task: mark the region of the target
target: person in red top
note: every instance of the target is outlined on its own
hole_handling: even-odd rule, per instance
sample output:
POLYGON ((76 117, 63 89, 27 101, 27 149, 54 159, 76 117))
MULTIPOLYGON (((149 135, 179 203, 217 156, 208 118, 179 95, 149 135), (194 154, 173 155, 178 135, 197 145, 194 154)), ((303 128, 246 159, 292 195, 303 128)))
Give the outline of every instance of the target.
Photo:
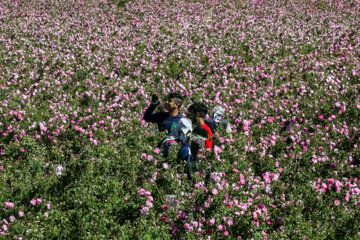
POLYGON ((206 149, 211 150, 212 148, 212 132, 208 125, 205 122, 205 118, 208 112, 208 108, 202 103, 195 103, 190 106, 188 110, 188 117, 192 122, 194 124, 199 127, 201 127, 207 131, 208 133, 208 138, 206 141, 205 145, 206 149))

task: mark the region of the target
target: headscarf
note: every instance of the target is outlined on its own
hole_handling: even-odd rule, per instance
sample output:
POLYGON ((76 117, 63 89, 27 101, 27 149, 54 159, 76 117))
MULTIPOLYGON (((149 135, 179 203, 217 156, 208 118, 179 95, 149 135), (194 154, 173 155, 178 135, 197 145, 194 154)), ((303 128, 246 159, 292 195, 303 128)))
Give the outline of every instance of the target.
POLYGON ((225 110, 221 107, 215 107, 215 109, 213 111, 213 118, 216 123, 220 122, 222 119, 225 113, 225 110))

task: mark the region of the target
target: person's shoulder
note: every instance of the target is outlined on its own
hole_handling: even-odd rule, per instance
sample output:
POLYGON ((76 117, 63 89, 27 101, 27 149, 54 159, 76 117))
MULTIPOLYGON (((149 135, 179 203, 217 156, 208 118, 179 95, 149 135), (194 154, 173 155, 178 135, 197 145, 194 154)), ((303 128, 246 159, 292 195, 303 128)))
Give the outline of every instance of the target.
POLYGON ((192 124, 190 119, 188 118, 182 117, 181 119, 180 117, 179 124, 189 125, 190 126, 192 124))
POLYGON ((167 112, 158 112, 153 114, 155 118, 161 121, 163 121, 169 117, 169 113, 167 112))
POLYGON ((203 128, 210 133, 211 133, 211 130, 209 126, 206 124, 206 123, 200 126, 203 128))
POLYGON ((205 119, 205 123, 209 122, 210 123, 215 122, 215 120, 211 117, 209 117, 205 119))
POLYGON ((156 114, 167 117, 169 116, 169 112, 165 112, 164 111, 160 112, 156 113, 156 114))
POLYGON ((202 128, 209 129, 209 126, 205 123, 202 125, 201 126, 202 128))
MULTIPOLYGON (((173 117, 170 118, 173 119, 177 121, 179 121, 184 118, 181 116, 183 115, 179 114, 173 117)), ((167 111, 167 113, 169 117, 169 113, 167 111)))

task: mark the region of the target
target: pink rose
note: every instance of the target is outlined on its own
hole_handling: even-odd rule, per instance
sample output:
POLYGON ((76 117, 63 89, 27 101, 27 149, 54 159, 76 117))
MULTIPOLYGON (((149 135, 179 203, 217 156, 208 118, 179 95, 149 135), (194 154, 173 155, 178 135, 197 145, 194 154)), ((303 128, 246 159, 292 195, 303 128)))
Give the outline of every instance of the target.
POLYGON ((15 206, 14 203, 10 202, 5 202, 5 207, 9 208, 13 208, 15 206))
POLYGON ((24 216, 24 212, 20 210, 18 213, 19 218, 20 217, 24 216))
POLYGON ((9 218, 10 222, 14 222, 16 218, 14 216, 10 216, 9 218))
POLYGON ((213 195, 217 195, 218 194, 218 190, 216 189, 212 189, 212 193, 213 195))
POLYGON ((138 192, 138 194, 143 195, 146 193, 146 190, 142 189, 141 188, 138 192))

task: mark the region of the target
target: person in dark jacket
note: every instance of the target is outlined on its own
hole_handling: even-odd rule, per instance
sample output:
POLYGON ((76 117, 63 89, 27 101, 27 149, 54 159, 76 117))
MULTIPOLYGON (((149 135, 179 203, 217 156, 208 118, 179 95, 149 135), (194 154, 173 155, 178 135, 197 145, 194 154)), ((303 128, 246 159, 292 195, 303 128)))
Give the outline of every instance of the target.
MULTIPOLYGON (((145 112, 143 117, 146 122, 157 123, 159 131, 164 131, 168 135, 175 130, 179 122, 183 118, 179 111, 183 103, 183 97, 178 93, 170 93, 167 97, 164 106, 167 111, 165 112, 160 112, 154 113, 155 109, 160 103, 158 96, 154 94, 152 98, 151 104, 145 112)), ((165 158, 168 156, 170 146, 176 142, 170 143, 171 141, 164 145, 163 144, 164 138, 158 145, 159 148, 162 148, 162 152, 165 158)))
POLYGON ((179 111, 183 103, 183 98, 180 94, 176 93, 171 93, 167 96, 166 101, 164 106, 167 111, 165 112, 160 112, 154 113, 154 111, 160 103, 158 96, 154 94, 152 98, 151 104, 145 112, 143 117, 146 122, 157 123, 159 131, 165 131, 167 135, 176 128, 177 124, 182 117, 179 111))

